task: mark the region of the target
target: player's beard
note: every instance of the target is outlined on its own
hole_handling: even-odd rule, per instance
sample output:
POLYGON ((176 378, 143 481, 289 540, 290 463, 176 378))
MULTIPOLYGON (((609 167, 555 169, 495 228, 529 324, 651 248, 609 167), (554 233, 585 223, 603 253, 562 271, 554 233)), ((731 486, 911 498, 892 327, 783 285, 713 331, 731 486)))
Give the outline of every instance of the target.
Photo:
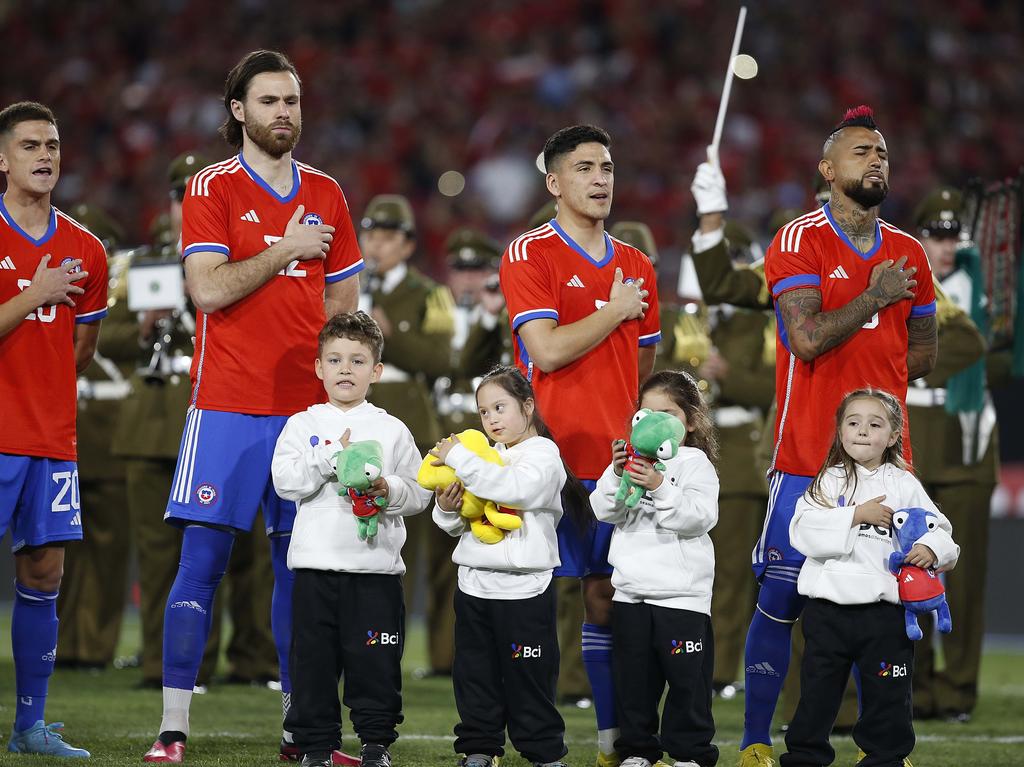
POLYGON ((888 183, 884 181, 880 184, 866 185, 863 179, 851 179, 842 184, 843 193, 863 208, 868 209, 878 206, 886 197, 889 190, 888 183))
POLYGON ((301 122, 290 122, 286 124, 293 129, 291 134, 275 134, 272 129, 283 124, 279 122, 266 125, 247 119, 244 125, 244 129, 251 141, 265 153, 276 159, 293 150, 301 135, 301 122))

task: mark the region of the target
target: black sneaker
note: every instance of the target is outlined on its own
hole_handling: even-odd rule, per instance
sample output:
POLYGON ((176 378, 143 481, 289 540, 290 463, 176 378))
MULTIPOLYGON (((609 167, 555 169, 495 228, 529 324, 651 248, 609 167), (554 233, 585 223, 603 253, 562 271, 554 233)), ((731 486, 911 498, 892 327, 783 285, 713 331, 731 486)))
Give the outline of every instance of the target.
POLYGON ((301 763, 301 767, 332 767, 332 756, 330 752, 323 751, 319 752, 311 752, 303 755, 301 763))
POLYGON ((378 744, 366 743, 362 745, 360 755, 360 767, 391 767, 392 763, 390 754, 386 746, 378 744))

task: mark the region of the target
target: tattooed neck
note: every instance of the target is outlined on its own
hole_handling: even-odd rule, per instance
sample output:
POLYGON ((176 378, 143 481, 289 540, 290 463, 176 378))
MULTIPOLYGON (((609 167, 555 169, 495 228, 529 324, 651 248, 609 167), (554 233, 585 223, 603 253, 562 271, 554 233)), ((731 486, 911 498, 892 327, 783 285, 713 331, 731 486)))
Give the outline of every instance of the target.
POLYGON ((866 253, 874 247, 876 230, 877 208, 865 209, 847 200, 843 200, 838 196, 833 196, 830 202, 830 210, 835 223, 847 236, 855 248, 862 253, 866 253))

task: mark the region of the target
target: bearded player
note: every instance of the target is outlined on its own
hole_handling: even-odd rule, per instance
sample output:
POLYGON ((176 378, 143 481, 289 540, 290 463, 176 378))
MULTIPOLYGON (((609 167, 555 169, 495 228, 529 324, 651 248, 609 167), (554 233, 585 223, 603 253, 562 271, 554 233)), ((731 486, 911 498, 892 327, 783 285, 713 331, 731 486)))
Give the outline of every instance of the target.
MULTIPOLYGON (((334 179, 290 156, 301 134, 301 84, 293 64, 280 52, 256 51, 245 56, 227 76, 224 101, 228 116, 220 132, 241 153, 193 175, 183 200, 182 247, 188 290, 197 308, 196 346, 191 373, 193 390, 165 520, 184 528, 180 567, 167 601, 163 650, 163 715, 158 738, 143 761, 182 762, 189 729, 188 708, 210 625, 212 602, 230 555, 235 531, 250 529, 259 506, 266 520, 275 578, 271 621, 278 652, 285 714, 290 702, 288 659, 291 631, 291 575, 285 560, 295 512, 294 504, 277 497, 269 474, 273 450, 287 417, 323 400, 323 391, 309 363, 317 354, 317 335, 327 316, 356 309, 362 263, 344 195, 334 179)), ((299 755, 286 731, 280 745, 281 759, 297 759, 299 755)), ((334 763, 353 763, 338 751, 334 763)))
MULTIPOLYGON (((827 137, 818 169, 832 191, 829 204, 794 220, 778 231, 765 257, 766 278, 774 298, 778 322, 776 388, 778 409, 770 477, 769 502, 763 532, 753 551, 753 567, 761 586, 746 645, 745 723, 740 762, 743 767, 774 764, 769 729, 789 661, 791 628, 802 611, 804 600, 797 592, 797 578, 805 556, 791 546, 787 530, 796 504, 827 455, 834 412, 847 391, 870 386, 890 392, 904 402, 909 381, 929 373, 935 363, 936 349, 935 299, 931 272, 922 246, 917 240, 878 217, 878 209, 889 190, 889 157, 886 143, 868 106, 849 110, 827 137)), ((909 451, 909 434, 903 440, 909 451)))

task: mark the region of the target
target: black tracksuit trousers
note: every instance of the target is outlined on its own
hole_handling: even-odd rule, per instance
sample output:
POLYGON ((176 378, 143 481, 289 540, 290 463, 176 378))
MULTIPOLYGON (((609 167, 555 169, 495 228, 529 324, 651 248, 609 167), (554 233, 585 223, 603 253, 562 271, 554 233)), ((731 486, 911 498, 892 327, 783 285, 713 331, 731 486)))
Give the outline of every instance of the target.
POLYGON ((785 739, 787 752, 780 757, 780 767, 816 767, 829 765, 834 761, 835 753, 829 742, 829 735, 837 715, 852 664, 859 666, 861 679, 861 715, 853 730, 853 740, 867 754, 858 767, 900 767, 916 745, 912 722, 912 679, 914 652, 913 642, 906 636, 903 607, 885 602, 862 605, 840 605, 826 600, 810 599, 802 613, 803 629, 806 644, 801 671, 801 698, 785 739))
POLYGON ((612 606, 613 667, 620 734, 614 745, 621 758, 640 756, 654 764, 666 751, 673 761, 693 761, 705 767, 717 764, 719 752, 713 742, 715 727, 711 709, 714 660, 714 642, 710 619, 707 614, 640 603, 633 604, 615 601, 612 606), (667 682, 668 690, 659 728, 658 707, 667 682))
POLYGON ((291 707, 284 723, 303 753, 332 750, 340 747, 342 718, 337 685, 344 674, 343 704, 349 708, 352 725, 361 742, 388 746, 397 739, 396 725, 403 721, 401 691, 401 660, 404 644, 404 602, 401 576, 297 569, 294 577, 292 639, 289 663, 293 689, 291 707))
POLYGON ((455 616, 455 651, 453 669, 454 694, 460 721, 455 727, 455 752, 461 754, 503 755, 506 726, 511 743, 527 761, 544 763, 558 760, 568 752, 564 743, 564 722, 555 705, 560 650, 557 643, 555 586, 553 581, 542 594, 532 598, 513 600, 484 599, 456 591, 454 600, 455 616))

